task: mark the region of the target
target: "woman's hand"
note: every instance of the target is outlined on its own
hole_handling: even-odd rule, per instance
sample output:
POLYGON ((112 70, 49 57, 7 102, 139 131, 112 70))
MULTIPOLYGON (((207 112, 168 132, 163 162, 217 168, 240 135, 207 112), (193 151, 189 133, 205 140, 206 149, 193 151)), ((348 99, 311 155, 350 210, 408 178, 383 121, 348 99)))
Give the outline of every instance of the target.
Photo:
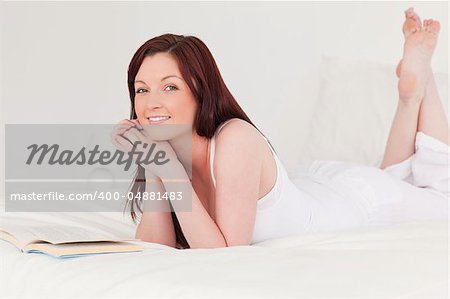
POLYGON ((115 126, 111 135, 111 140, 117 149, 125 153, 132 154, 132 159, 138 164, 145 168, 146 177, 154 175, 160 178, 169 175, 174 175, 174 171, 176 172, 181 164, 174 150, 168 141, 155 141, 150 138, 137 119, 133 120, 123 119, 115 126))

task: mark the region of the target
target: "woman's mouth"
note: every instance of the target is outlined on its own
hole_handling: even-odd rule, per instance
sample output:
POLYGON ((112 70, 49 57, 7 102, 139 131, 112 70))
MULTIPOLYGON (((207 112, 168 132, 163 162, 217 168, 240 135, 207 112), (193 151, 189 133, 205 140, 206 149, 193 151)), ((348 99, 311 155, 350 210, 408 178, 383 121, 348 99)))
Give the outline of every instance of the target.
POLYGON ((149 124, 160 124, 171 118, 170 116, 156 116, 152 117, 149 117, 147 118, 149 122, 149 124))

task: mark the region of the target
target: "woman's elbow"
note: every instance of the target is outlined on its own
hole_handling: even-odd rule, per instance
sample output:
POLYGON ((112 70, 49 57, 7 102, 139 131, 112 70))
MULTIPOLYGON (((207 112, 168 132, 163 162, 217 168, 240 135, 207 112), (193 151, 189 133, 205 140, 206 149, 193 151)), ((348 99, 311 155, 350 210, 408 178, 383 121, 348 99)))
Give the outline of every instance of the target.
POLYGON ((153 236, 150 234, 146 233, 139 225, 138 227, 135 234, 135 239, 138 239, 144 242, 155 243, 172 247, 172 248, 176 248, 177 244, 176 240, 170 236, 153 236))

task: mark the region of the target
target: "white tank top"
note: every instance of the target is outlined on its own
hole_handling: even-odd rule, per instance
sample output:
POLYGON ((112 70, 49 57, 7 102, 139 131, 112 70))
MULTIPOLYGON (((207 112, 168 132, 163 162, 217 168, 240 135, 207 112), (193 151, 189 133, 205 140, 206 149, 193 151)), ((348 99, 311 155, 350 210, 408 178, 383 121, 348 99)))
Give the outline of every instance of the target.
MULTIPOLYGON (((274 238, 296 234, 307 229, 311 219, 310 209, 305 206, 305 200, 309 195, 297 189, 290 180, 284 167, 269 143, 269 147, 273 154, 277 167, 277 176, 275 184, 271 190, 264 196, 258 200, 255 224, 252 239, 252 243, 274 238)), ((216 185, 213 168, 214 155, 215 151, 215 137, 225 124, 234 119, 229 119, 220 125, 217 129, 211 141, 210 160, 210 166, 211 176, 215 187, 216 185)), ((263 135, 261 136, 267 141, 263 135)))

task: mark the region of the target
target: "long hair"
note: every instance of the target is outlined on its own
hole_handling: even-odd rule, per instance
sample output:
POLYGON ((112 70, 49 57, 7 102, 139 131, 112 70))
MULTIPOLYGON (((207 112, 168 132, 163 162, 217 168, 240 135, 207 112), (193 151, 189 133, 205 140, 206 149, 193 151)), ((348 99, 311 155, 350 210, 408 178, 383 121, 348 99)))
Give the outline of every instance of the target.
MULTIPOLYGON (((137 51, 132 58, 128 70, 128 85, 131 104, 130 119, 136 119, 134 80, 145 57, 161 52, 170 54, 176 61, 182 76, 186 82, 197 103, 197 109, 194 119, 193 127, 198 135, 211 139, 219 125, 231 118, 239 118, 251 124, 259 131, 236 101, 225 84, 214 59, 206 45, 198 38, 194 36, 186 36, 167 33, 153 38, 145 42, 137 51)), ((129 191, 135 194, 146 191, 145 169, 139 165, 129 191)), ((177 219, 175 212, 171 211, 172 220, 174 226, 177 243, 184 248, 190 248, 177 219)), ((142 202, 139 197, 134 197, 130 204, 131 217, 136 225, 136 216, 135 205, 142 214, 142 202)), ((130 202, 126 201, 125 210, 130 202)))

